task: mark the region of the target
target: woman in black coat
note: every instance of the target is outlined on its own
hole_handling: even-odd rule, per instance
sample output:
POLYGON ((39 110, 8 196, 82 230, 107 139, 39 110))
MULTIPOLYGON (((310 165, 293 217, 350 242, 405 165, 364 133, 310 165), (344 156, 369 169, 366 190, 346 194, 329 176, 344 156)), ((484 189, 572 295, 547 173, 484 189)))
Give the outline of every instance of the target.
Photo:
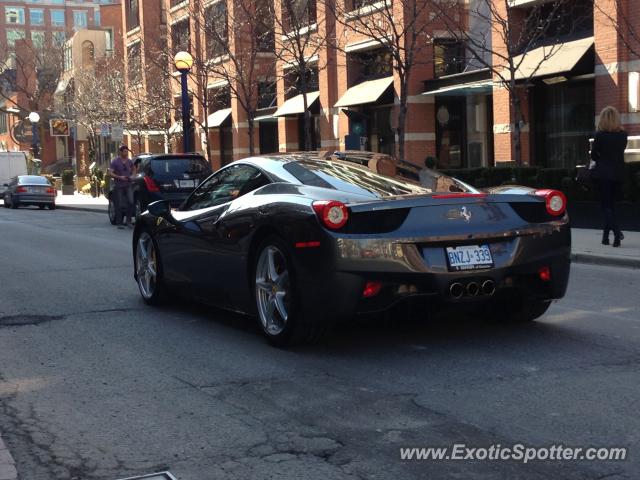
POLYGON ((624 237, 617 222, 615 211, 615 203, 618 192, 624 179, 624 153, 627 143, 627 134, 621 127, 619 112, 613 107, 609 106, 603 109, 600 115, 597 129, 591 151, 591 157, 595 164, 592 175, 598 187, 604 216, 604 225, 602 243, 609 246, 609 234, 612 230, 614 234, 613 246, 618 248, 624 237))

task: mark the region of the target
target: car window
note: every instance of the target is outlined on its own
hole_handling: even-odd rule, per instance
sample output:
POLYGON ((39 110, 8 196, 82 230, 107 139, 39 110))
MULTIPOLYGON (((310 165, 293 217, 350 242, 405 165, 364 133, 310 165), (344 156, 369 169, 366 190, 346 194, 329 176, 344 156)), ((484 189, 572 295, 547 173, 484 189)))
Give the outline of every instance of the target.
POLYGON ((19 177, 19 182, 20 184, 43 185, 51 185, 46 177, 39 176, 35 176, 29 175, 31 176, 23 176, 19 177))
POLYGON ((178 178, 183 178, 183 175, 201 175, 210 173, 209 165, 202 157, 184 158, 164 158, 155 158, 151 160, 149 173, 156 179, 172 180, 178 178))
POLYGON ((210 178, 197 188, 184 206, 183 210, 189 211, 207 208, 226 203, 269 183, 268 179, 261 171, 254 167, 247 165, 235 165, 229 167, 210 178))

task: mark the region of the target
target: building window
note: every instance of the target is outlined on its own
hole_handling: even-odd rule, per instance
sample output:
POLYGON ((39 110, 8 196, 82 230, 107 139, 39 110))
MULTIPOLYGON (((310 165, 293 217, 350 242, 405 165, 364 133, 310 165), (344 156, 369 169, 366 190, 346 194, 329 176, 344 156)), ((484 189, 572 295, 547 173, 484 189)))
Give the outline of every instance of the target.
POLYGON ((273 15, 268 0, 258 0, 256 3, 256 13, 262 20, 255 25, 255 30, 254 34, 257 40, 258 52, 275 52, 275 32, 273 15))
POLYGON ((449 75, 460 73, 464 70, 465 64, 465 49, 463 43, 450 39, 434 39, 434 73, 436 78, 449 75))
MULTIPOLYGON (((303 73, 293 70, 286 75, 285 80, 286 89, 285 94, 286 99, 291 98, 303 92, 303 84, 302 86, 303 73)), ((306 77, 306 93, 317 91, 319 90, 319 79, 317 66, 306 70, 303 77, 306 77)))
POLYGON ((29 9, 30 19, 30 21, 31 25, 44 25, 44 13, 43 9, 29 9))
POLYGON ((7 24, 14 24, 21 25, 25 24, 25 13, 24 8, 18 7, 5 7, 5 20, 7 24))
POLYGON ((14 47, 17 40, 25 39, 26 38, 26 34, 24 30, 15 30, 13 29, 9 30, 10 29, 6 30, 7 39, 7 43, 10 47, 14 47))
POLYGON ((139 26, 139 9, 138 0, 125 0, 126 19, 126 23, 127 31, 133 30, 139 26))
POLYGON ((63 10, 51 10, 51 25, 55 27, 64 27, 65 25, 65 11, 63 10))
POLYGON ((100 10, 96 9, 95 11, 94 9, 94 25, 96 26, 100 26, 101 22, 101 15, 100 10))
POLYGON ((315 0, 284 0, 282 7, 283 11, 283 21, 286 32, 296 31, 306 26, 313 25, 316 21, 316 5, 315 0))
POLYGON ((258 109, 265 109, 275 107, 277 104, 277 100, 276 81, 264 81, 258 83, 258 109))
POLYGON ((107 54, 108 55, 112 54, 114 49, 114 36, 113 29, 110 28, 105 30, 105 46, 107 54))
POLYGON ((73 67, 73 61, 72 50, 71 46, 65 46, 64 51, 63 63, 63 67, 64 71, 70 71, 73 67))
POLYGON ((229 86, 223 87, 208 90, 208 110, 210 114, 218 110, 229 108, 231 107, 231 92, 229 86))
POLYGON ((52 34, 54 45, 59 46, 63 45, 65 43, 66 39, 66 35, 64 31, 53 31, 52 34))
POLYGON ((32 42, 34 47, 40 49, 44 47, 45 41, 45 32, 41 31, 33 31, 31 32, 31 36, 32 42))
POLYGON ((352 0, 351 5, 351 10, 357 10, 366 6, 372 5, 377 3, 380 1, 378 0, 352 0))
POLYGON ((353 85, 369 79, 385 77, 393 75, 393 59, 390 51, 386 49, 378 49, 361 53, 350 55, 349 70, 349 84, 353 85))
POLYGON ((173 50, 173 54, 177 53, 181 51, 190 51, 190 24, 189 19, 185 19, 185 20, 175 23, 171 27, 171 35, 173 50))
POLYGON ((95 58, 95 49, 93 43, 90 41, 84 41, 82 44, 82 62, 83 66, 89 65, 94 63, 95 58))
POLYGON ((226 1, 220 1, 206 8, 205 15, 205 30, 206 40, 207 58, 211 59, 222 56, 226 53, 228 44, 228 15, 226 1))
POLYGON ((6 113, 0 113, 0 134, 4 134, 8 133, 8 125, 7 118, 8 114, 6 113))
POLYGON ((127 48, 128 72, 128 78, 130 85, 137 85, 141 83, 142 79, 141 45, 139 42, 131 45, 127 48))
POLYGON ((88 25, 87 11, 75 11, 73 12, 74 24, 74 29, 86 29, 88 25))

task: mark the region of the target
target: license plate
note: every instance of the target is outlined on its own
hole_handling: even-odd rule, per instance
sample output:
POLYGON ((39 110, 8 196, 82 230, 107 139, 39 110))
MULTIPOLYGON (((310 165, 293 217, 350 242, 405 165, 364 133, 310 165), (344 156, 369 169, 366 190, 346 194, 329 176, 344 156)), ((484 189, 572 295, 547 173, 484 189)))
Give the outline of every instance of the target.
POLYGON ((471 270, 489 268, 493 267, 493 259, 488 245, 473 245, 469 246, 449 247, 445 249, 449 270, 454 271, 471 270))
POLYGON ((179 187, 182 188, 192 188, 196 185, 195 184, 194 180, 179 180, 179 187))

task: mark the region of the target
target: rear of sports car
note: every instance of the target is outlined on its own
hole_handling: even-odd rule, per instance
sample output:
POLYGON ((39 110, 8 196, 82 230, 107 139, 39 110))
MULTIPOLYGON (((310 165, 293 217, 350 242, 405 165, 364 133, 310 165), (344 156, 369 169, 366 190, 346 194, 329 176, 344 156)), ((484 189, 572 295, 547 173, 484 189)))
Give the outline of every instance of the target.
POLYGON ((411 301, 428 308, 452 307, 485 312, 495 316, 510 315, 528 321, 544 313, 550 301, 563 297, 567 287, 570 265, 570 230, 565 198, 560 192, 548 191, 510 193, 506 192, 492 194, 463 192, 426 195, 405 195, 368 202, 347 203, 322 201, 313 202, 320 230, 297 244, 296 261, 302 283, 301 294, 305 296, 305 304, 315 306, 309 310, 332 319, 388 309, 399 302, 411 301))

